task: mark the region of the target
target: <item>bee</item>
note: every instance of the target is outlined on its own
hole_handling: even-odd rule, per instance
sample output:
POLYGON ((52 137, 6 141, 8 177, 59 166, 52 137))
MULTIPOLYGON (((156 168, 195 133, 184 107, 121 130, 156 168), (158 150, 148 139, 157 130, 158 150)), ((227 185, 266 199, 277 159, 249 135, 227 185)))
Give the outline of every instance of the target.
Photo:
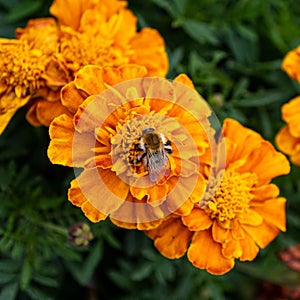
POLYGON ((169 162, 168 158, 168 154, 171 154, 172 152, 171 142, 161 133, 156 132, 153 128, 147 128, 143 130, 142 135, 139 141, 135 146, 135 150, 142 153, 132 160, 134 165, 143 161, 145 166, 148 171, 150 180, 153 182, 157 182, 159 180, 165 175, 167 167, 169 162))

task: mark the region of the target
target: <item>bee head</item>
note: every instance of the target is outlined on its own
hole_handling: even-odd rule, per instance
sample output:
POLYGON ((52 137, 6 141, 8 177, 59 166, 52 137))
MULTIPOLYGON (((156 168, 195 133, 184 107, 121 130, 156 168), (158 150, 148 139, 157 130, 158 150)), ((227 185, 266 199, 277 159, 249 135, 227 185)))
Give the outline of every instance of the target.
POLYGON ((155 132, 154 128, 147 128, 142 131, 142 136, 144 136, 149 133, 151 132, 155 132))

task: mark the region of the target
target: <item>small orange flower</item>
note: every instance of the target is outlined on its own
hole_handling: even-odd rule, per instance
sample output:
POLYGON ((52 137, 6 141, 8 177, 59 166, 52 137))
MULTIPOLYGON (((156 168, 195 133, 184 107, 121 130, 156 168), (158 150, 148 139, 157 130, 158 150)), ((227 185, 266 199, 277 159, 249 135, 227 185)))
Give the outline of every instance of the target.
MULTIPOLYGON (((219 189, 209 184, 200 205, 196 205, 189 215, 181 217, 176 215, 171 216, 155 229, 145 232, 148 236, 152 238, 157 249, 165 256, 169 258, 179 258, 187 252, 188 258, 194 266, 204 269, 213 274, 224 274, 233 268, 235 259, 246 260, 254 260, 260 248, 264 248, 277 236, 280 231, 285 231, 285 198, 278 197, 279 191, 277 186, 270 183, 271 179, 277 176, 288 173, 290 169, 289 163, 283 154, 276 152, 273 146, 258 134, 231 119, 225 119, 223 126, 223 132, 226 142, 227 161, 226 168, 221 177, 219 189)), ((216 179, 221 173, 217 172, 216 179)))
MULTIPOLYGON (((138 32, 136 27, 137 19, 130 10, 126 9, 127 2, 115 0, 111 1, 96 1, 92 0, 88 1, 77 0, 73 1, 69 1, 55 0, 50 8, 50 12, 57 17, 60 27, 60 36, 59 41, 60 53, 60 57, 66 66, 72 79, 78 71, 84 66, 92 64, 104 67, 108 66, 117 67, 126 64, 138 64, 146 67, 149 76, 165 76, 168 68, 168 62, 163 39, 157 31, 150 28, 146 28, 138 32)), ((64 109, 60 101, 54 102, 46 98, 33 102, 26 119, 33 125, 37 125, 37 121, 43 125, 49 126, 50 122, 57 116, 61 114, 64 109)))
POLYGON ((300 46, 299 46, 295 49, 294 49, 287 53, 282 63, 282 68, 291 78, 300 82, 300 46))
POLYGON ((23 32, 23 37, 18 40, 0 39, 0 68, 1 72, 0 79, 0 135, 5 128, 12 117, 18 109, 26 104, 31 99, 37 99, 46 96, 49 100, 54 101, 59 99, 60 87, 69 81, 65 67, 60 63, 56 56, 58 49, 58 34, 55 22, 51 19, 41 19, 29 22, 27 29, 23 32), (38 30, 32 30, 33 27, 38 30))
POLYGON ((192 87, 191 81, 184 75, 178 76, 173 83, 161 78, 141 78, 147 74, 147 68, 135 65, 126 65, 118 68, 108 67, 87 66, 78 72, 74 81, 66 85, 62 91, 62 103, 74 117, 64 114, 54 119, 49 128, 51 141, 48 150, 48 155, 52 163, 83 169, 81 174, 72 181, 68 194, 70 202, 79 207, 93 223, 105 219, 108 214, 116 225, 127 228, 150 229, 158 225, 162 218, 172 213, 180 215, 188 215, 196 202, 198 202, 204 190, 205 182, 200 170, 199 163, 210 163, 208 134, 212 133, 210 128, 205 132, 197 117, 204 119, 202 124, 206 124, 210 111, 192 87), (133 161, 143 154, 140 140, 145 129, 154 128, 159 136, 171 141, 173 151, 168 157, 162 176, 153 182, 149 176, 149 161, 144 158, 137 164, 133 161))
POLYGON ((300 127, 299 123, 300 113, 300 95, 282 106, 282 118, 287 124, 281 129, 277 135, 275 140, 278 147, 281 151, 290 156, 291 161, 295 164, 300 166, 300 127))

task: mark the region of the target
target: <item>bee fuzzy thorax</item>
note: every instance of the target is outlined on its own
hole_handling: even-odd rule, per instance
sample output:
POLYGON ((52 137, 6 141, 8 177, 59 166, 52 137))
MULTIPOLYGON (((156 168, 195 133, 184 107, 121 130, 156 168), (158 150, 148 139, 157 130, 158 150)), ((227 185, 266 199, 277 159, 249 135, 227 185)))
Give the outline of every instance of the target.
POLYGON ((167 168, 169 165, 168 154, 171 154, 172 152, 171 142, 161 133, 156 132, 153 128, 145 128, 143 132, 138 144, 135 145, 135 150, 140 154, 131 161, 135 165, 143 161, 143 164, 148 172, 150 180, 153 182, 156 182, 162 178, 167 172, 167 168))

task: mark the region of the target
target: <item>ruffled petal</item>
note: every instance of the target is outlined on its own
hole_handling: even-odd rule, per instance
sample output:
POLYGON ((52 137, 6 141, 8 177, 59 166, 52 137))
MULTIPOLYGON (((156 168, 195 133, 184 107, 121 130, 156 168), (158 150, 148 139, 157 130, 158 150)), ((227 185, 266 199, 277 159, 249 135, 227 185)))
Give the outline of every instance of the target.
MULTIPOLYGON (((264 248, 279 234, 280 230, 285 232, 285 218, 283 221, 283 214, 285 217, 285 212, 283 211, 280 213, 266 212, 266 207, 262 207, 260 213, 264 216, 265 220, 261 225, 257 226, 252 226, 244 224, 243 225, 244 230, 250 235, 259 247, 264 248), (270 222, 269 220, 273 214, 273 216, 278 216, 279 220, 273 219, 270 222)), ((277 210, 281 205, 281 209, 283 203, 279 199, 279 204, 277 210)), ((267 205, 268 208, 272 210, 273 209, 272 205, 267 205)), ((275 206, 275 201, 270 200, 274 204, 275 206)), ((276 206, 275 209, 276 212, 276 206)), ((285 203, 285 198, 284 201, 285 203)))
POLYGON ((53 120, 55 118, 63 114, 68 115, 71 117, 72 115, 67 108, 66 108, 62 105, 60 101, 51 102, 44 100, 39 100, 38 102, 37 100, 36 111, 36 117, 41 125, 47 126, 48 127, 53 120))
POLYGON ((146 203, 136 199, 129 193, 128 193, 127 197, 124 203, 114 212, 110 216, 111 221, 116 225, 120 227, 128 229, 149 230, 158 227, 163 221, 165 214, 160 207, 153 207, 146 203))
POLYGON ((234 267, 234 259, 229 259, 225 257, 222 253, 222 248, 220 244, 213 241, 212 235, 210 230, 205 230, 203 231, 199 231, 194 234, 191 244, 188 250, 187 256, 193 265, 201 269, 206 269, 210 273, 216 275, 220 275, 224 274, 229 271, 234 267))
POLYGON ((82 210, 89 220, 93 222, 98 222, 102 220, 106 219, 106 215, 100 212, 88 202, 88 201, 85 197, 76 179, 75 179, 71 182, 71 186, 68 192, 68 198, 74 206, 75 205, 81 207, 82 210))
POLYGON ((300 96, 297 96, 297 97, 293 99, 287 103, 282 106, 282 118, 287 122, 289 126, 289 130, 292 136, 297 137, 295 138, 300 138, 300 126, 299 122, 300 110, 300 96))
POLYGON ((226 139, 226 148, 228 148, 226 152, 226 157, 228 164, 237 161, 246 157, 253 151, 258 152, 260 146, 262 141, 262 137, 257 133, 252 130, 241 125, 238 121, 228 118, 224 120, 222 128, 223 133, 226 139), (247 147, 244 146, 247 145, 247 147))
POLYGON ((212 232, 212 236, 214 241, 222 244, 226 242, 228 242, 227 241, 229 237, 229 229, 225 228, 222 225, 221 227, 217 221, 215 221, 214 223, 213 221, 212 232))
POLYGON ((97 95, 107 89, 107 85, 105 83, 103 79, 103 68, 97 66, 89 65, 85 66, 76 74, 75 81, 76 88, 83 91, 88 95, 97 95))
POLYGON ((53 164, 60 164, 65 166, 74 167, 83 167, 86 163, 91 157, 91 149, 85 146, 88 145, 95 145, 95 139, 93 135, 89 134, 83 135, 75 132, 72 118, 64 114, 54 119, 49 128, 49 134, 51 139, 49 145, 47 154, 50 160, 53 164))
MULTIPOLYGON (((262 201, 267 200, 272 198, 276 198, 279 195, 280 191, 277 185, 273 184, 269 184, 267 185, 262 186, 255 188, 253 188, 251 192, 254 196, 253 201, 262 201)), ((251 202, 250 205, 251 207, 251 202)))
POLYGON ((187 250, 190 241, 192 237, 192 233, 184 226, 179 218, 170 217, 165 221, 157 228, 149 231, 144 231, 150 238, 154 240, 154 244, 161 254, 168 258, 174 259, 175 258, 179 258, 183 256, 187 250))
POLYGON ((72 154, 73 150, 73 138, 74 134, 73 119, 66 115, 62 115, 54 119, 49 129, 49 133, 51 141, 50 142, 47 153, 50 160, 53 164, 60 164, 66 166, 73 166, 72 154))
POLYGON ((265 221, 275 226, 282 231, 286 231, 286 215, 285 211, 286 199, 281 197, 282 198, 271 199, 263 202, 263 203, 259 201, 253 201, 252 200, 251 205, 254 211, 261 215, 265 221))
POLYGON ((16 98, 12 99, 11 95, 5 95, 0 98, 0 136, 18 109, 23 106, 29 101, 30 97, 30 96, 22 98, 14 97, 16 98))
POLYGON ((125 183, 113 172, 108 169, 104 170, 100 168, 94 168, 92 169, 85 169, 77 178, 78 183, 80 186, 85 196, 92 205, 98 210, 104 214, 108 215, 112 213, 118 209, 122 205, 126 198, 129 191, 129 186, 125 183))
POLYGON ((300 143, 300 138, 297 138, 291 135, 290 131, 289 126, 285 125, 287 126, 282 127, 275 137, 275 141, 278 148, 283 152, 289 155, 291 155, 294 150, 296 146, 296 145, 300 143))
POLYGON ((61 91, 61 97, 62 105, 66 107, 70 112, 74 114, 77 110, 78 108, 88 96, 84 91, 77 89, 74 81, 72 81, 64 86, 61 91))
POLYGON ((154 76, 165 77, 167 73, 168 69, 168 61, 167 54, 165 50, 165 45, 164 41, 158 31, 154 29, 148 28, 144 28, 136 35, 132 38, 131 43, 131 47, 134 51, 133 55, 130 58, 130 62, 142 65, 146 67, 148 71, 148 76, 154 76))
POLYGON ((82 15, 87 9, 92 7, 95 5, 96 1, 74 0, 54 0, 50 8, 50 13, 58 19, 61 25, 66 25, 71 27, 74 29, 78 29, 82 15))
POLYGON ((196 208, 194 209, 193 209, 191 213, 187 216, 182 217, 182 220, 183 224, 189 228, 189 230, 194 231, 201 231, 210 228, 212 224, 212 221, 210 217, 206 214, 204 210, 196 208))
POLYGON ((260 146, 259 151, 254 151, 248 156, 247 160, 243 166, 238 171, 242 173, 249 171, 258 175, 258 186, 267 183, 272 179, 278 176, 290 173, 290 165, 286 157, 281 153, 276 151, 271 143, 267 141, 262 141, 260 146))

